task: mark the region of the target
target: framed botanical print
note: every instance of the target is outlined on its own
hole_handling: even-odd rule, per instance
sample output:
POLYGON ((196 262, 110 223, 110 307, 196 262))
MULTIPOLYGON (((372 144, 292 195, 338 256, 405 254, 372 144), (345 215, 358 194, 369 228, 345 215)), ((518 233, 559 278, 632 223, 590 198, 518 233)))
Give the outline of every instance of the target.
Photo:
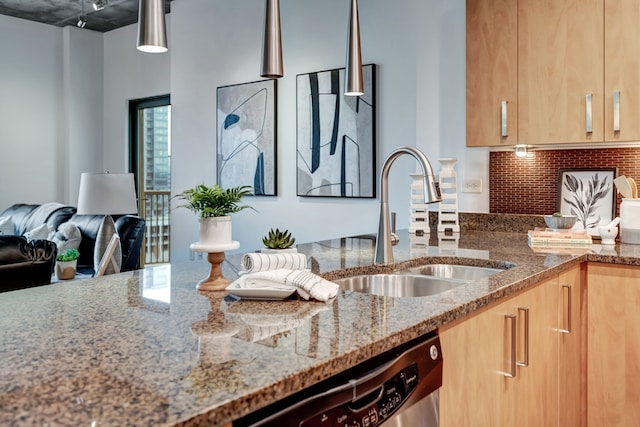
POLYGON ((276 196, 276 80, 271 79, 241 84, 217 87, 217 183, 220 187, 227 188, 245 185, 253 187, 254 195, 276 196))
POLYGON ((375 113, 376 105, 375 82, 375 65, 371 64, 363 66, 364 95, 357 97, 343 96, 345 68, 297 75, 297 195, 311 197, 332 197, 371 198, 375 197, 375 174, 376 170, 375 151, 375 113))
POLYGON ((560 169, 558 177, 558 187, 557 210, 563 214, 569 214, 577 216, 577 225, 587 230, 590 235, 598 236, 598 226, 610 223, 615 216, 616 194, 613 181, 617 174, 617 168, 584 168, 582 169, 560 169))

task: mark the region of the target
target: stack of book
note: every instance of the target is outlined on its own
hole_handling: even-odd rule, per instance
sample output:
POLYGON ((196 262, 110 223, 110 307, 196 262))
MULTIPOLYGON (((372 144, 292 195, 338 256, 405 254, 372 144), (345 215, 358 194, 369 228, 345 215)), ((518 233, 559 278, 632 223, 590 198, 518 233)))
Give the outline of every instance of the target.
POLYGON ((571 253, 583 253, 591 250, 592 238, 585 230, 566 230, 558 231, 546 228, 537 228, 528 231, 528 245, 536 252, 571 253))

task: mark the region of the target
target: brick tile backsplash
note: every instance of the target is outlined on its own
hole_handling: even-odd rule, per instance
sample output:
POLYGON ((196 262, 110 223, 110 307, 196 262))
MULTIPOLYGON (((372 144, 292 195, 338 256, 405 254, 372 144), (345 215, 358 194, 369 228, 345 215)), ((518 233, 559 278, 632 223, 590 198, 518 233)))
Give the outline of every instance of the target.
MULTIPOLYGON (((517 158, 513 151, 502 151, 490 152, 489 172, 490 213, 525 214, 550 214, 557 210, 556 205, 559 169, 572 168, 618 168, 618 174, 633 178, 640 182, 640 148, 604 148, 600 149, 571 149, 530 151, 525 158, 517 158)), ((620 199, 618 195, 618 209, 620 199)))

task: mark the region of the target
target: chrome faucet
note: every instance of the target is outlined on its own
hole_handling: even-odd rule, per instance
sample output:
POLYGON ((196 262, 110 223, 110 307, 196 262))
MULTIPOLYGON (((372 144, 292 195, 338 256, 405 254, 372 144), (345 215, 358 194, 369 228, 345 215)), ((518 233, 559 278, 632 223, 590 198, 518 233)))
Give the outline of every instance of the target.
POLYGON ((390 227, 390 218, 388 202, 388 178, 391 166, 396 159, 403 154, 408 154, 414 157, 421 166, 423 174, 424 190, 425 203, 433 203, 441 201, 441 196, 438 184, 435 179, 432 167, 428 159, 424 153, 415 147, 406 146, 402 146, 391 152, 385 161, 382 168, 380 181, 381 193, 379 227, 376 241, 375 264, 393 263, 392 235, 390 227))

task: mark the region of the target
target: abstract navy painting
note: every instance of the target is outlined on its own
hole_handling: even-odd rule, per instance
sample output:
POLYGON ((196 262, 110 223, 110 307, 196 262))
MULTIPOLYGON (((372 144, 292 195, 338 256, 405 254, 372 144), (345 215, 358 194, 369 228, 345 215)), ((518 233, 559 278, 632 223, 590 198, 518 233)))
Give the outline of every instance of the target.
POLYGON ((375 198, 375 64, 368 64, 363 67, 363 74, 365 93, 359 97, 343 96, 345 68, 297 75, 297 196, 368 198, 375 198))
POLYGON ((217 184, 224 188, 246 185, 253 187, 255 195, 276 196, 276 80, 264 80, 248 83, 219 87, 217 89, 217 184))

